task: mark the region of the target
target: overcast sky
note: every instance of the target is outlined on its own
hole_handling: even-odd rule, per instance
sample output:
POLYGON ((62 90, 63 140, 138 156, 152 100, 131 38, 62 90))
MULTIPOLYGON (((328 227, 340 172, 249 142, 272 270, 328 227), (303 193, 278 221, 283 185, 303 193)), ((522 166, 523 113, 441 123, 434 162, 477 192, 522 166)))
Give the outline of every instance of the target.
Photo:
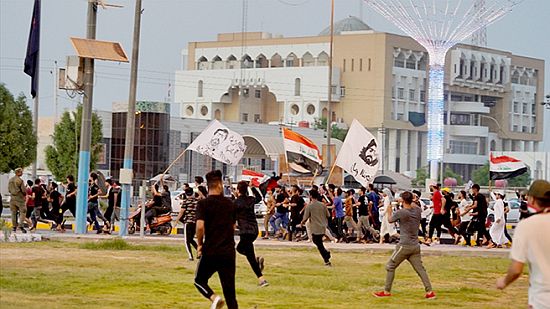
MULTIPOLYGON (((166 100, 168 93, 168 84, 174 77, 174 72, 181 67, 180 52, 191 41, 202 41, 215 40, 218 32, 240 32, 242 23, 242 0, 143 0, 142 31, 139 69, 138 100, 166 100)), ((54 81, 52 73, 56 60, 59 66, 65 66, 65 56, 75 54, 68 37, 85 37, 87 0, 42 0, 42 9, 40 91, 40 115, 54 115, 53 98, 54 81)), ((546 63, 545 93, 550 93, 550 22, 548 15, 550 8, 550 0, 526 0, 503 19, 488 27, 488 47, 505 50, 520 55, 544 59, 546 63)), ((317 34, 329 24, 330 0, 249 0, 248 17, 248 30, 270 32, 287 36, 308 36, 317 34)), ((23 92, 30 98, 30 78, 22 72, 33 4, 33 0, 0 0, 0 79, 14 95, 23 92)), ((113 101, 123 101, 128 100, 129 64, 97 61, 94 94, 94 109, 110 110, 113 101)), ((133 24, 134 0, 109 0, 106 2, 125 6, 120 8, 99 9, 97 39, 120 42, 130 57, 131 51, 133 24)), ((397 33, 403 33, 365 5, 363 9, 363 20, 376 30, 397 33)), ((336 0, 336 20, 352 15, 358 16, 360 9, 359 0, 336 0)), ((64 91, 59 91, 59 109, 74 107, 79 97, 71 100, 64 91)), ((550 112, 546 116, 546 132, 550 132, 550 112)), ((550 140, 550 134, 546 134, 546 140, 550 140)), ((548 151, 550 143, 546 143, 548 151)))

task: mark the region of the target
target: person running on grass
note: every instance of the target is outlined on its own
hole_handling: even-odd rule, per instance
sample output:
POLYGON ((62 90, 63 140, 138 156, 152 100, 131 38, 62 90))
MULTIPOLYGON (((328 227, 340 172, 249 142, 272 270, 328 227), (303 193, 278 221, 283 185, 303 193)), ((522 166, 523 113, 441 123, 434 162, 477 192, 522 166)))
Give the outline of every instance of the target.
POLYGON ((196 211, 197 237, 198 248, 197 253, 199 259, 195 275, 194 284, 201 294, 212 302, 211 308, 222 308, 226 302, 228 309, 238 308, 235 289, 236 253, 234 236, 236 216, 235 207, 231 200, 223 195, 223 184, 221 170, 210 171, 206 176, 208 191, 208 196, 198 202, 196 211), (208 284, 210 277, 217 272, 220 280, 225 300, 215 294, 208 284))
POLYGON ((511 262, 506 276, 498 279, 496 283, 497 289, 503 289, 512 283, 524 273, 523 269, 525 264, 529 265, 529 277, 528 304, 529 308, 549 308, 550 290, 550 236, 550 194, 550 182, 542 180, 536 180, 531 185, 527 194, 527 200, 530 208, 537 212, 536 213, 519 222, 515 230, 510 254, 511 262))
POLYGON ((325 263, 325 266, 331 266, 330 257, 331 259, 331 253, 325 249, 323 242, 323 237, 327 228, 328 224, 328 217, 330 217, 330 213, 326 205, 320 202, 320 196, 318 190, 310 190, 310 194, 311 202, 305 209, 302 221, 303 226, 309 218, 310 224, 310 228, 312 236, 312 241, 317 247, 325 263))
POLYGON ((239 231, 240 240, 235 250, 246 257, 251 267, 258 279, 258 283, 260 287, 265 287, 269 285, 262 273, 264 266, 264 258, 260 256, 256 257, 253 243, 258 236, 258 225, 254 210, 254 206, 256 203, 255 197, 248 196, 248 184, 244 181, 240 181, 237 186, 237 198, 233 201, 236 211, 237 224, 239 231))
POLYGON ((198 200, 195 197, 194 190, 189 187, 185 189, 184 196, 181 208, 179 213, 175 221, 174 228, 180 220, 185 226, 184 231, 184 235, 186 246, 186 250, 189 257, 189 261, 193 261, 194 259, 191 248, 194 247, 197 251, 197 244, 194 239, 195 234, 196 230, 196 208, 198 200))
POLYGON ((399 243, 396 246, 396 248, 386 266, 387 273, 385 286, 384 290, 373 294, 376 297, 388 297, 392 295, 391 290, 395 274, 395 270, 404 260, 408 260, 421 279, 424 285, 426 293, 424 298, 431 299, 435 298, 435 294, 432 289, 431 283, 421 260, 421 252, 418 237, 419 226, 421 217, 421 210, 419 206, 413 203, 413 194, 407 191, 400 194, 403 201, 403 208, 393 212, 390 206, 386 213, 389 222, 392 223, 399 221, 401 231, 399 243))

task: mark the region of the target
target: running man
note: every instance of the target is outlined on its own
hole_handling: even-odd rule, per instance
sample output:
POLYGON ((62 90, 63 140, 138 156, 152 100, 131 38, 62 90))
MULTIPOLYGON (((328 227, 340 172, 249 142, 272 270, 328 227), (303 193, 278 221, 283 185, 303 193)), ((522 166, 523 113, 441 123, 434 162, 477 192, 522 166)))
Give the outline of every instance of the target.
POLYGON ((236 254, 234 237, 235 225, 235 208, 231 200, 223 195, 223 187, 222 174, 220 170, 210 171, 206 176, 208 191, 208 196, 198 202, 196 211, 197 237, 198 246, 197 253, 199 260, 196 271, 194 283, 201 294, 212 301, 212 308, 222 308, 226 302, 229 309, 238 308, 235 291, 236 254), (209 278, 217 271, 225 299, 225 303, 208 285, 209 278))
POLYGON ((326 230, 328 226, 328 218, 330 215, 327 206, 319 201, 320 197, 318 190, 310 190, 310 194, 311 202, 305 209, 302 221, 303 226, 309 218, 310 224, 310 228, 312 236, 312 241, 317 247, 324 261, 326 266, 330 267, 331 265, 330 259, 332 254, 324 248, 323 239, 326 230))
POLYGON ((426 291, 425 298, 432 299, 436 297, 432 289, 430 281, 422 262, 421 257, 421 252, 418 237, 419 226, 421 218, 421 208, 413 203, 413 194, 407 191, 400 194, 403 201, 403 207, 392 214, 392 207, 388 207, 387 214, 390 224, 399 221, 400 227, 400 240, 394 252, 386 265, 387 274, 385 286, 384 290, 373 294, 376 297, 388 297, 392 295, 391 290, 395 274, 395 270, 404 260, 408 260, 419 276, 422 280, 426 291))
POLYGON ((237 186, 237 197, 233 202, 235 206, 236 213, 236 217, 238 225, 240 240, 236 248, 238 252, 246 257, 251 267, 258 279, 258 285, 261 287, 265 287, 269 285, 263 276, 262 272, 264 267, 264 258, 260 256, 256 258, 253 242, 257 239, 259 231, 254 209, 256 201, 255 197, 248 196, 248 184, 244 181, 240 181, 237 186))
POLYGON ((195 197, 194 191, 191 187, 186 187, 184 194, 185 198, 183 200, 181 208, 179 213, 175 221, 174 228, 180 220, 185 226, 184 231, 184 235, 186 246, 186 250, 189 257, 189 261, 193 261, 194 259, 192 251, 193 246, 197 251, 197 244, 194 239, 196 230, 196 214, 197 200, 195 197))

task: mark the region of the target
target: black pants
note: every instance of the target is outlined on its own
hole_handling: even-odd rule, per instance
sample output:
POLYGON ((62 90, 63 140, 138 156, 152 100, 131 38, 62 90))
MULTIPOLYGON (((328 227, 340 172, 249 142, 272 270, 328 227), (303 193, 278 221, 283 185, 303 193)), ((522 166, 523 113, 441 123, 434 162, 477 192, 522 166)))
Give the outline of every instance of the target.
POLYGON ((477 225, 477 241, 479 245, 483 240, 483 236, 484 237, 489 241, 491 240, 491 237, 488 231, 485 226, 486 221, 486 217, 482 217, 484 218, 479 218, 477 225))
POLYGON ((451 222, 451 217, 449 213, 445 213, 447 214, 443 215, 443 223, 442 221, 443 226, 447 229, 449 234, 453 237, 458 233, 456 229, 453 226, 451 222))
POLYGON ((440 238, 441 234, 441 227, 443 219, 443 215, 439 214, 433 214, 429 225, 429 232, 428 237, 431 238, 433 237, 434 230, 437 230, 437 237, 440 238))
POLYGON ((160 207, 154 206, 147 210, 145 214, 145 220, 149 225, 152 224, 152 220, 160 214, 162 213, 162 207, 160 207))
POLYGON ((194 239, 196 228, 196 223, 185 223, 185 235, 186 249, 188 253, 189 257, 189 259, 193 259, 192 248, 193 247, 194 247, 196 251, 197 247, 197 244, 194 239))
POLYGON ((325 249, 323 242, 323 238, 324 234, 313 234, 312 236, 312 240, 315 245, 316 245, 318 250, 322 257, 325 263, 326 263, 330 262, 330 258, 331 256, 330 252, 325 249))
POLYGON ((343 229, 343 219, 345 218, 341 217, 343 218, 335 218, 336 222, 337 234, 337 238, 341 239, 345 237, 345 235, 343 229))
POLYGON ((201 294, 205 297, 209 299, 214 293, 208 285, 208 282, 212 275, 217 272, 220 280, 226 304, 229 309, 235 309, 239 307, 236 300, 235 285, 236 257, 234 255, 230 256, 204 256, 200 257, 197 267, 195 277, 194 284, 201 294))
POLYGON ((301 223, 302 219, 302 217, 300 216, 291 217, 289 227, 289 239, 291 242, 293 237, 297 232, 297 226, 301 223))
POLYGON ((469 246, 471 245, 471 235, 468 231, 468 226, 470 223, 470 221, 462 221, 460 225, 459 232, 459 234, 463 236, 466 242, 466 245, 469 246))
POLYGON ((261 270, 255 255, 254 247, 253 242, 257 239, 257 234, 240 234, 240 240, 236 248, 237 252, 238 252, 246 257, 255 274, 258 278, 262 276, 261 270))
POLYGON ((117 218, 117 215, 115 211, 115 206, 113 205, 109 205, 106 210, 104 214, 104 217, 112 224, 114 223, 117 218))

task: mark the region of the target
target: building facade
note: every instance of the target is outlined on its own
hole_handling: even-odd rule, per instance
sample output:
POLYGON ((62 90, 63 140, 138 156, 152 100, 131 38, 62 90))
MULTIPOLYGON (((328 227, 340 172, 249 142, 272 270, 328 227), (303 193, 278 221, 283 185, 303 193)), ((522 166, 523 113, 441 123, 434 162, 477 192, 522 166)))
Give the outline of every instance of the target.
MULTIPOLYGON (((325 118, 345 128, 355 117, 384 144, 382 169, 414 176, 416 170, 427 165, 426 153, 427 141, 426 112, 428 55, 422 46, 409 37, 376 31, 355 17, 350 17, 336 23, 333 54, 333 77, 331 87, 332 114, 328 115, 329 36, 326 29, 317 36, 286 38, 260 32, 218 34, 217 41, 191 42, 182 58, 188 62, 176 72, 175 102, 181 104, 181 116, 185 118, 242 122, 298 124, 311 127, 318 119, 325 118)), ((543 102, 544 60, 520 56, 504 51, 459 44, 447 54, 445 76, 446 128, 444 164, 468 180, 473 170, 488 162, 489 151, 539 151, 543 130, 543 107, 536 103, 543 102)))

